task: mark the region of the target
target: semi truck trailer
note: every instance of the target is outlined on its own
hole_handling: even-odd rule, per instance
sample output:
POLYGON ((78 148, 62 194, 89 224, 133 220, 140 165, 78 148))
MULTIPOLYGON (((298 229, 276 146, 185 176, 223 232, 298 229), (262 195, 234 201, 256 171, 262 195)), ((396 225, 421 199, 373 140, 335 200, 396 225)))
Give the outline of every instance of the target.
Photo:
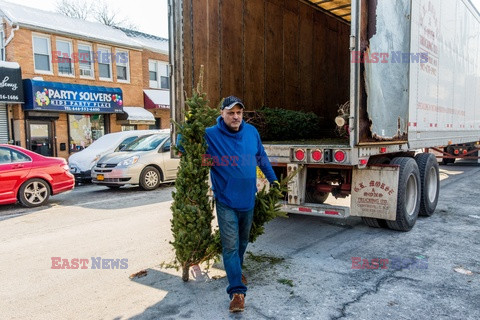
POLYGON ((317 140, 264 141, 265 149, 278 175, 298 172, 291 181, 283 203, 283 210, 287 212, 339 218, 358 216, 370 227, 385 227, 406 232, 413 227, 419 215, 430 216, 434 213, 439 197, 439 167, 434 154, 424 151, 438 146, 461 145, 477 146, 480 135, 480 14, 469 0, 234 0, 169 0, 170 28, 172 118, 180 122, 184 117, 185 95, 193 91, 202 64, 205 68, 204 87, 211 106, 216 106, 223 97, 234 94, 244 101, 247 111, 255 111, 264 106, 316 113, 320 119, 319 127, 324 136, 317 140), (345 119, 346 137, 342 138, 335 135, 339 106, 349 105, 345 119), (347 205, 327 203, 329 195, 346 199, 347 205))

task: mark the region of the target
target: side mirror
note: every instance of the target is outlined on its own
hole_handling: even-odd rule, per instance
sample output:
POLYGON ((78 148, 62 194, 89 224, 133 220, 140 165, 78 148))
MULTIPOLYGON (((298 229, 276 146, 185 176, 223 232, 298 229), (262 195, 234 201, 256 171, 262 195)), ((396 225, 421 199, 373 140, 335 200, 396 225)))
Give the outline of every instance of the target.
POLYGON ((163 153, 164 152, 170 151, 171 147, 169 143, 168 145, 163 146, 162 151, 163 149, 163 153))

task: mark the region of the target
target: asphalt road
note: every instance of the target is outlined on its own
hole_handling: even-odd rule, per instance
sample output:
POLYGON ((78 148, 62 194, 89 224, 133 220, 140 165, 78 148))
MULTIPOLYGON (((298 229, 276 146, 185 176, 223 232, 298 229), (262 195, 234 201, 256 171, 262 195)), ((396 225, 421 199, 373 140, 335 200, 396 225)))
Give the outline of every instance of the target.
POLYGON ((367 227, 357 218, 337 220, 292 214, 288 219, 277 219, 268 225, 265 235, 247 249, 246 274, 250 282, 244 314, 229 315, 225 273, 216 265, 208 272, 193 273, 188 283, 182 283, 178 270, 160 268, 160 263, 172 261, 170 221, 171 184, 151 192, 145 192, 135 187, 117 190, 91 185, 79 186, 72 192, 52 197, 48 206, 40 209, 25 209, 17 205, 0 207, 0 319, 7 319, 188 319, 480 319, 480 210, 477 202, 480 197, 480 165, 460 163, 453 166, 441 167, 441 194, 436 213, 431 218, 420 218, 412 231, 405 233, 367 227), (53 269, 55 257, 63 259, 88 259, 88 269, 53 269), (126 268, 107 268, 93 269, 93 259, 126 259, 126 268), (148 271, 145 277, 129 279, 129 275, 142 270, 148 271))

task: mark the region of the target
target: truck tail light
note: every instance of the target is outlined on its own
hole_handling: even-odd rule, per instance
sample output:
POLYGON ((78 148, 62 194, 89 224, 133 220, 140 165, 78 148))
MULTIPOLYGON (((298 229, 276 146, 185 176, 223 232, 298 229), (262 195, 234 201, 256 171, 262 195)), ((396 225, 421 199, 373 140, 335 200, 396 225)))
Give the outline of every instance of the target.
POLYGON ((303 161, 305 158, 305 151, 302 149, 297 149, 295 152, 295 159, 298 161, 303 161))
POLYGON ((345 152, 341 150, 337 150, 336 152, 335 150, 334 157, 335 161, 340 163, 344 161, 345 161, 346 156, 345 152))
POLYGON ((459 154, 459 150, 457 149, 455 149, 454 152, 455 155, 458 155, 459 154))
POLYGON ((312 159, 317 162, 321 160, 323 156, 323 155, 322 151, 318 150, 314 150, 311 154, 312 159))

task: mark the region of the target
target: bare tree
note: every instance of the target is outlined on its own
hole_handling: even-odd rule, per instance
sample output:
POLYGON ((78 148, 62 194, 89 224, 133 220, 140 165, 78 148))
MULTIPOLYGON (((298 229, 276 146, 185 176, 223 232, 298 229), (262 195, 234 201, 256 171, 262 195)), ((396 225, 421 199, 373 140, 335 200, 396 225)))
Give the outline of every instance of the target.
POLYGON ((56 7, 56 11, 70 17, 99 22, 106 25, 114 27, 121 27, 136 30, 138 29, 136 25, 131 22, 128 18, 123 18, 119 17, 118 12, 110 8, 104 0, 89 3, 85 0, 57 0, 56 7))
POLYGON ((77 0, 58 0, 56 4, 56 8, 57 12, 61 13, 67 16, 80 19, 87 20, 95 10, 93 3, 87 4, 86 2, 77 0))

